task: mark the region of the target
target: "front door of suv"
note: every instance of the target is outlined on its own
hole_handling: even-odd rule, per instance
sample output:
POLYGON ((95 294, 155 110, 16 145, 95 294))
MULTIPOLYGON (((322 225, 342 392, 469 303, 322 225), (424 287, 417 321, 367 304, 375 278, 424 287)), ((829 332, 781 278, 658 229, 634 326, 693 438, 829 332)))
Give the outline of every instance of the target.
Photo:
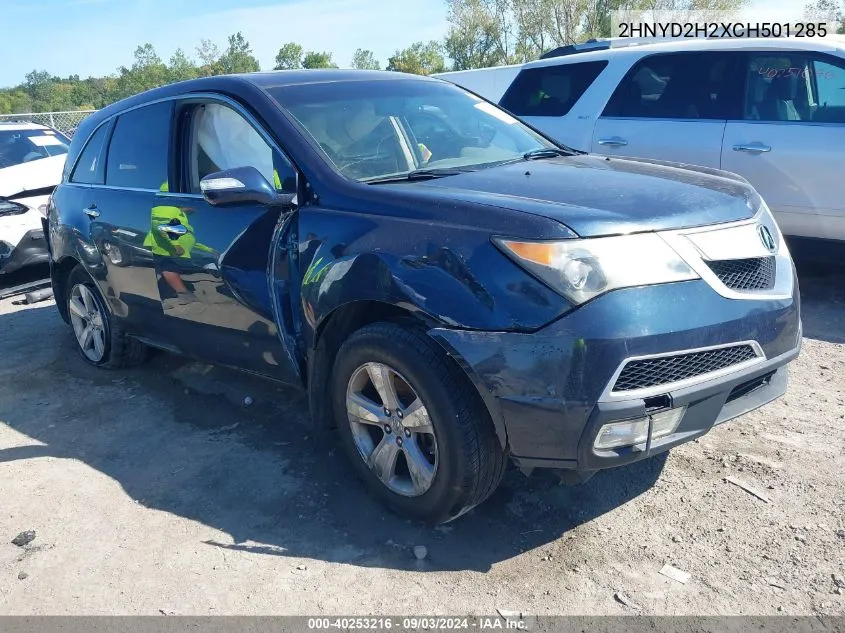
POLYGON ((288 280, 288 231, 295 227, 296 211, 248 203, 218 208, 208 203, 201 194, 200 180, 208 174, 236 167, 255 166, 279 191, 296 192, 297 179, 295 170, 260 126, 240 106, 210 98, 187 98, 178 102, 176 114, 176 143, 179 166, 178 185, 162 196, 150 212, 153 249, 161 304, 170 344, 184 353, 202 359, 268 375, 295 385, 299 375, 291 333, 291 313, 288 280), (281 333, 276 323, 286 323, 281 333))
POLYGON ((745 77, 744 105, 742 116, 727 123, 722 150, 722 168, 744 176, 757 189, 774 213, 783 233, 794 236, 845 240, 845 186, 842 167, 845 144, 845 59, 831 56, 798 51, 770 51, 743 54, 745 77))
POLYGON ((734 96, 738 63, 733 54, 713 52, 652 54, 639 60, 630 70, 616 88, 594 128, 591 151, 602 154, 658 159, 719 168, 723 135, 726 123, 738 101, 734 96))

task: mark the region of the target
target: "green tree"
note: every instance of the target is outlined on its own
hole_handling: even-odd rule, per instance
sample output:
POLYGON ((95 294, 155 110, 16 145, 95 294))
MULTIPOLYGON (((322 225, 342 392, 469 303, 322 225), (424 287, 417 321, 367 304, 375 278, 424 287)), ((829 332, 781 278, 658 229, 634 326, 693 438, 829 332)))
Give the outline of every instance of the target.
POLYGON ((358 48, 353 55, 351 63, 351 67, 355 69, 366 70, 380 70, 380 63, 376 60, 372 51, 358 48))
POLYGON ((514 3, 518 0, 447 0, 448 9, 447 18, 450 25, 444 44, 445 51, 453 61, 454 69, 458 70, 485 67, 517 61, 514 56, 517 46, 515 39, 514 3))
POLYGON ((815 0, 806 5, 804 12, 804 19, 817 21, 833 19, 838 23, 836 33, 841 34, 845 33, 845 0, 838 2, 835 0, 815 0))
POLYGON ((253 56, 251 48, 248 42, 244 37, 240 31, 228 37, 228 46, 226 50, 220 58, 220 64, 225 74, 256 72, 260 70, 260 65, 257 59, 253 56))
POLYGON ((200 62, 199 73, 200 76, 209 76, 223 74, 224 71, 221 64, 221 53, 217 45, 207 39, 202 39, 200 45, 195 49, 200 62))
POLYGON ((275 58, 276 65, 274 66, 274 70, 294 70, 302 68, 303 54, 303 50, 302 46, 293 42, 290 42, 283 45, 280 49, 275 58))
POLYGON ((328 52, 307 51, 304 55, 302 63, 303 68, 308 69, 316 69, 337 68, 337 66, 332 60, 332 54, 328 52))
POLYGON ((127 97, 165 84, 169 82, 168 68, 162 61, 151 44, 147 43, 136 48, 134 55, 135 60, 131 68, 120 67, 116 85, 116 91, 113 96, 117 99, 127 97))
POLYGON ((24 88, 29 97, 33 112, 41 112, 50 110, 55 86, 54 78, 46 71, 40 71, 34 70, 26 75, 25 79, 24 88))
POLYGON ((189 58, 181 48, 178 48, 170 58, 168 68, 170 81, 173 82, 181 81, 195 78, 199 76, 200 71, 196 64, 189 58))
POLYGON ((446 65, 441 45, 433 40, 427 43, 417 42, 402 50, 398 50, 388 60, 387 70, 425 75, 446 71, 446 65))

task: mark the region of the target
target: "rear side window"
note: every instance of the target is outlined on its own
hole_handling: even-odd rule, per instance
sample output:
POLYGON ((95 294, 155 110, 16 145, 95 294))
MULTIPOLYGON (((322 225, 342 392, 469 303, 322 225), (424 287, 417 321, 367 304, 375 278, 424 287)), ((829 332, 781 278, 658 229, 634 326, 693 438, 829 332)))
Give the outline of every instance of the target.
POLYGON ((162 190, 167 190, 168 180, 168 162, 171 118, 173 103, 169 101, 145 106, 128 112, 118 117, 109 147, 106 174, 106 184, 114 187, 162 190))
POLYGON ((607 65, 607 61, 595 61, 542 67, 523 70, 519 73, 500 101, 500 106, 517 116, 565 116, 607 65))
POLYGON ((771 53, 753 53, 748 55, 746 71, 746 89, 744 115, 745 120, 797 123, 805 122, 845 124, 845 64, 840 65, 837 60, 816 58, 810 54, 797 51, 780 51, 771 53))
POLYGON ((69 181, 80 184, 105 184, 105 171, 103 161, 103 151, 108 132, 109 124, 105 123, 98 128, 90 138, 82 152, 69 181))
POLYGON ((719 53, 680 53, 649 56, 641 60, 629 71, 612 96, 602 116, 610 117, 678 119, 726 119, 732 114, 738 101, 735 87, 742 84, 735 75, 736 61, 735 55, 719 53))

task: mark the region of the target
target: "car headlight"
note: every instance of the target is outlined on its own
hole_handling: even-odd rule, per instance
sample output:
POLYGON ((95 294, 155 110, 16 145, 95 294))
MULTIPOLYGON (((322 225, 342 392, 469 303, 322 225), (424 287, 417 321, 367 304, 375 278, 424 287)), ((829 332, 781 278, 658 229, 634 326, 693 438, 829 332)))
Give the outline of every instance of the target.
POLYGON ((577 305, 609 291, 622 288, 690 280, 700 277, 658 234, 644 233, 629 235, 599 238, 566 240, 549 242, 497 239, 496 243, 515 261, 577 305))
POLYGON ((19 215, 26 213, 29 211, 28 207, 22 204, 1 198, 0 199, 0 217, 19 215))

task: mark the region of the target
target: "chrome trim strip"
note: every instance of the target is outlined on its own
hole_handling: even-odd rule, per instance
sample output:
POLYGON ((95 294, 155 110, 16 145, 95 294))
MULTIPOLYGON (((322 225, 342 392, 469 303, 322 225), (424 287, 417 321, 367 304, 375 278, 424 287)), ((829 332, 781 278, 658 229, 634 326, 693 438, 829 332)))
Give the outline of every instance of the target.
POLYGON ((600 398, 602 402, 637 399, 666 394, 670 391, 689 387, 704 383, 756 365, 767 361, 766 356, 758 342, 753 340, 731 343, 648 355, 629 357, 622 361, 608 382, 600 398), (728 349, 741 346, 751 346, 758 357, 734 364, 724 368, 681 380, 636 390, 616 392, 612 390, 625 367, 631 362, 664 358, 722 349, 728 349))
MULTIPOLYGON (((597 118, 601 120, 627 122, 642 122, 659 123, 664 122, 687 123, 696 123, 701 124, 705 123, 716 124, 736 123, 756 125, 776 125, 780 126, 785 125, 790 126, 803 125, 817 127, 824 127, 841 128, 841 123, 818 121, 770 121, 737 119, 733 118, 729 119, 721 118, 717 119, 697 118, 646 117, 618 117, 602 115, 597 118)), ((553 118, 564 118, 568 115, 562 116, 553 118)))
MULTIPOLYGON (((794 287, 792 260, 787 245, 779 228, 767 206, 763 205, 752 218, 723 224, 716 224, 693 228, 663 231, 658 233, 693 270, 719 294, 727 299, 748 300, 787 300, 792 298, 794 287), (751 257, 755 256, 774 256, 776 264, 775 285, 772 289, 756 290, 734 290, 725 285, 706 262, 751 257), (747 239, 757 239, 751 237, 751 232, 744 227, 762 225, 767 227, 776 241, 776 250, 760 255, 756 244, 744 251, 742 245, 735 241, 740 237, 747 239), (721 239, 735 243, 718 249, 720 257, 711 259, 702 251, 703 245, 696 245, 695 236, 705 233, 716 234, 722 232, 721 239), (721 256, 727 252, 733 253, 731 258, 721 256)), ((710 244, 715 243, 711 235, 709 240, 710 244)))

